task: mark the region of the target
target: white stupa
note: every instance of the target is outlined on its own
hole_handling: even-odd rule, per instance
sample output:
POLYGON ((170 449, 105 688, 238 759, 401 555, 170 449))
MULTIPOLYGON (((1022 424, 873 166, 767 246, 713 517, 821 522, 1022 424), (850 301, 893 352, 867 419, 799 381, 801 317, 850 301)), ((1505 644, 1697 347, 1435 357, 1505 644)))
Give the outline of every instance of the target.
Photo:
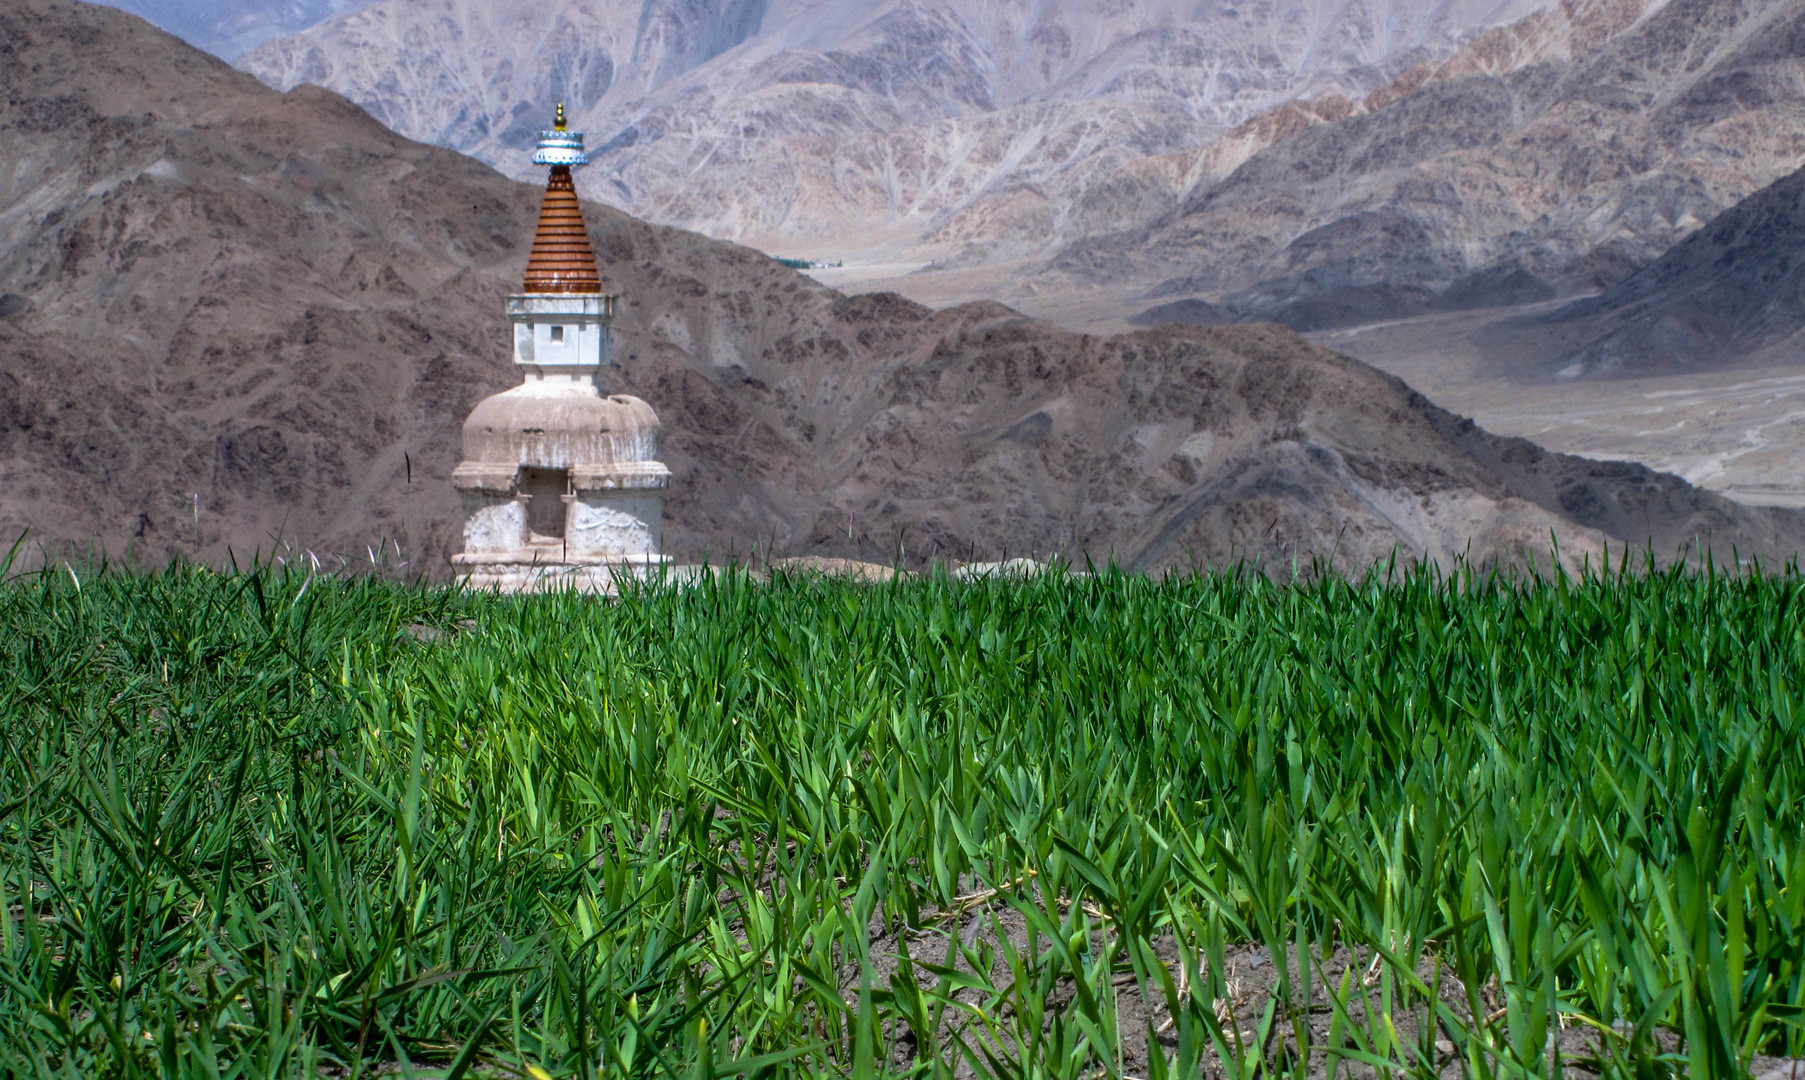
POLYGON ((604 394, 600 379, 610 360, 610 333, 617 297, 604 292, 570 172, 587 161, 581 133, 566 131, 562 104, 553 130, 541 133, 533 162, 552 167, 521 293, 507 297, 506 310, 514 329, 513 358, 525 381, 478 404, 463 426, 464 459, 452 475, 463 501, 463 552, 451 558, 457 572, 474 586, 520 591, 566 588, 612 592, 620 575, 640 575, 663 562, 660 516, 671 473, 658 459, 661 429, 652 407, 636 397, 604 394))

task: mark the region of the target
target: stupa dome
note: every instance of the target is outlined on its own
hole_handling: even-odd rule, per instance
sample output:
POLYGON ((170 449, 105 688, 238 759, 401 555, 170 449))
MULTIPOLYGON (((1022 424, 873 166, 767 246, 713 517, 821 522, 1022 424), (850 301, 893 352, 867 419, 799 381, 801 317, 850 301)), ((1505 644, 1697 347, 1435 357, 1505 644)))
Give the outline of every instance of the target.
POLYGON ((473 464, 568 469, 584 465, 605 466, 657 461, 662 429, 653 409, 643 400, 630 396, 544 392, 541 384, 527 383, 481 401, 463 424, 463 459, 473 464))

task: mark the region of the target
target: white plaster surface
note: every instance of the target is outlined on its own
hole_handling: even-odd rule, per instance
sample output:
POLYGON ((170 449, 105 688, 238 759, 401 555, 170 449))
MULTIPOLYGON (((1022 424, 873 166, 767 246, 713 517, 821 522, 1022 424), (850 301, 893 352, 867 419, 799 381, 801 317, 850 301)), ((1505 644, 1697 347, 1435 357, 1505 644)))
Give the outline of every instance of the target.
POLYGON ((524 547, 528 537, 526 504, 517 498, 465 490, 462 494, 465 511, 463 535, 465 552, 473 553, 508 552, 524 547))
POLYGON ((569 504, 565 541, 571 555, 623 553, 632 555, 655 554, 661 549, 662 495, 637 491, 613 493, 584 492, 569 504))
POLYGON ((609 362, 610 331, 615 297, 607 295, 520 294, 507 297, 507 313, 514 326, 514 363, 529 369, 528 380, 573 369, 587 369, 588 381, 593 381, 594 371, 609 362), (553 328, 562 328, 562 341, 553 341, 553 328))

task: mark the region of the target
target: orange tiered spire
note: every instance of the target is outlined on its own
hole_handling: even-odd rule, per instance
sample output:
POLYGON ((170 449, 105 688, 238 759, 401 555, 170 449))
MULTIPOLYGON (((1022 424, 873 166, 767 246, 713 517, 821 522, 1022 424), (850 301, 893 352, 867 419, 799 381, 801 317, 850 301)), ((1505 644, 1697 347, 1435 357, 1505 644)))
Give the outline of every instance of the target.
POLYGON ((528 293, 593 294, 602 292, 600 278, 572 178, 571 165, 586 163, 581 134, 567 132, 564 106, 559 103, 553 131, 541 132, 535 162, 552 165, 526 273, 523 291, 528 293))
POLYGON ((601 283, 595 256, 590 243, 569 166, 556 164, 551 171, 525 275, 524 288, 525 293, 584 294, 602 292, 601 283))

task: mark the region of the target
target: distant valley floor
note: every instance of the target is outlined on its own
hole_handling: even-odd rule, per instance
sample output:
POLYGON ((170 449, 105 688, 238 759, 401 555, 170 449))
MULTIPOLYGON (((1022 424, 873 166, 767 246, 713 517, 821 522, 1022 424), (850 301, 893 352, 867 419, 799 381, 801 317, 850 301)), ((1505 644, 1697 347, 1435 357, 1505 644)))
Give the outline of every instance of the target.
POLYGON ((1569 383, 1526 383, 1485 371, 1480 350, 1469 340, 1472 332, 1513 312, 1496 310, 1449 314, 1306 335, 1319 344, 1367 362, 1401 378, 1441 406, 1467 416, 1494 433, 1527 438, 1551 450, 1601 459, 1629 460, 1679 475, 1692 483, 1749 505, 1805 507, 1805 364, 1569 383))

